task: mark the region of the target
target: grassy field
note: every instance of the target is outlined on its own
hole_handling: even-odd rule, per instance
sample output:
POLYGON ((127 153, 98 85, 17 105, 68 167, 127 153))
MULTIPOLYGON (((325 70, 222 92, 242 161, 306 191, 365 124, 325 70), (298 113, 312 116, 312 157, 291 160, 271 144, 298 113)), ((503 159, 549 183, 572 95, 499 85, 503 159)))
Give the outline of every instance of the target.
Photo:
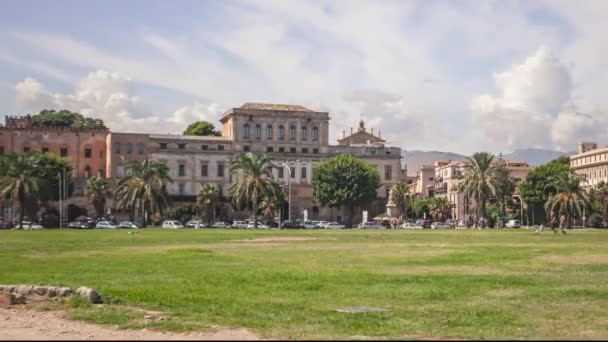
POLYGON ((540 237, 528 230, 445 231, 415 230, 360 230, 272 231, 192 229, 185 230, 142 229, 130 236, 125 230, 92 230, 0 231, 0 283, 12 284, 22 283, 95 287, 111 305, 99 308, 72 301, 71 315, 75 318, 125 327, 143 327, 173 330, 207 329, 214 325, 249 328, 264 337, 322 339, 343 338, 455 338, 608 339, 608 230, 575 230, 565 236, 548 233, 540 237), (372 306, 391 310, 386 312, 352 314, 336 312, 337 307, 372 306), (143 314, 135 308, 163 311, 170 319, 144 323, 140 319, 143 314))

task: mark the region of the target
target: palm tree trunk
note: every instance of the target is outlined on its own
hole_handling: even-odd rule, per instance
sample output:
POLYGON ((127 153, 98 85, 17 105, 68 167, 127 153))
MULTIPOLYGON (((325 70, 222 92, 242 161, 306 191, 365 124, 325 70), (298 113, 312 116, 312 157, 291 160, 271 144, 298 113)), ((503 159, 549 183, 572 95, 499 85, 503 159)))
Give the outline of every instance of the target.
POLYGON ((257 197, 256 195, 253 199, 253 206, 254 224, 254 229, 257 229, 258 227, 257 213, 258 209, 258 202, 257 197))
POLYGON ((25 208, 25 197, 20 190, 19 199, 20 206, 19 221, 19 228, 22 229, 23 229, 23 224, 25 208))
POLYGON ((348 208, 348 215, 349 213, 348 220, 348 227, 351 228, 353 227, 352 222, 353 224, 353 218, 355 210, 354 206, 353 205, 349 205, 348 208))

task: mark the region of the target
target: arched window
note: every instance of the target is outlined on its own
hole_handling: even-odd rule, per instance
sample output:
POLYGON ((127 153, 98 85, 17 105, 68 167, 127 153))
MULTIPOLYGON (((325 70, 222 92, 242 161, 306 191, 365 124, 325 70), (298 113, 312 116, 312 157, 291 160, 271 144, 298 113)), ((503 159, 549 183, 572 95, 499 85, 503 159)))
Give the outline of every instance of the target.
POLYGON ((132 152, 132 145, 131 143, 127 143, 126 146, 126 152, 127 154, 131 154, 132 152))
POLYGON ((285 136, 284 126, 282 125, 280 125, 279 128, 279 140, 284 140, 285 136))
POLYGON ((318 129, 317 127, 313 127, 312 132, 312 141, 318 141, 318 129))
POLYGON ((297 140, 296 139, 296 127, 292 125, 289 129, 289 139, 293 141, 297 140))
POLYGON ((256 140, 260 140, 261 138, 261 125, 257 124, 255 127, 255 136, 256 140))
POLYGON ((91 177, 91 168, 88 166, 86 166, 84 172, 84 177, 87 179, 91 177))
POLYGON ((273 138, 273 129, 272 125, 267 125, 267 138, 268 140, 272 140, 273 138))
POLYGON ((301 141, 306 141, 307 139, 307 127, 303 126, 302 128, 301 126, 301 141))
POLYGON ((249 123, 248 125, 247 123, 243 125, 243 138, 245 139, 249 139, 249 123))

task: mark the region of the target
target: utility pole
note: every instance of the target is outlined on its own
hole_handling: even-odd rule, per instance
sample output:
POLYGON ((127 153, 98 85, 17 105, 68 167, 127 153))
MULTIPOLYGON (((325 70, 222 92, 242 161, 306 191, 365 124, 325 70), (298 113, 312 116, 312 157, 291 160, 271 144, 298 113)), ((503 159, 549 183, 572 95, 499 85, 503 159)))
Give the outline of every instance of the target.
POLYGON ((288 221, 291 222, 291 167, 284 162, 280 163, 285 167, 287 168, 288 172, 288 221))

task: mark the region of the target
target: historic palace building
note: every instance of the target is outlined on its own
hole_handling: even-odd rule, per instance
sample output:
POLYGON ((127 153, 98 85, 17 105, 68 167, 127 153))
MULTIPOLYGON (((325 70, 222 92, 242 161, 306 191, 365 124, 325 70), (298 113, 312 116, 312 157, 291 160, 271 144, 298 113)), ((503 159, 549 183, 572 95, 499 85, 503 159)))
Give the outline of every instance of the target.
POLYGON ((608 147, 598 148, 597 143, 591 142, 580 142, 578 148, 578 153, 570 157, 570 164, 572 169, 578 174, 582 176, 581 186, 587 189, 591 188, 602 182, 608 182, 608 147))
MULTIPOLYGON (((358 129, 347 136, 344 131, 337 145, 331 145, 329 139, 329 113, 316 111, 297 105, 246 103, 240 107, 229 110, 221 115, 221 136, 196 136, 110 132, 106 130, 89 131, 46 128, 32 128, 28 117, 7 117, 5 126, 0 128, 0 153, 6 153, 38 150, 55 153, 70 160, 74 168, 73 177, 83 180, 94 175, 105 176, 113 180, 125 176, 127 163, 148 159, 161 161, 168 166, 173 183, 168 185, 168 190, 175 203, 194 201, 203 183, 215 183, 225 197, 231 183, 230 170, 230 161, 233 155, 240 152, 266 153, 274 159, 276 168, 274 172, 275 179, 283 186, 285 197, 291 184, 291 206, 292 218, 302 218, 305 210, 309 219, 336 220, 346 220, 344 212, 339 208, 320 208, 314 203, 311 183, 314 166, 327 159, 342 154, 352 154, 365 160, 377 167, 382 184, 377 193, 377 199, 362 209, 368 210, 370 218, 378 214, 384 213, 389 191, 393 184, 404 181, 406 173, 401 164, 401 148, 388 146, 385 140, 369 131, 361 120, 358 129)), ((241 217, 246 213, 234 212, 231 206, 227 204, 223 208, 227 219, 241 217)), ((72 198, 72 202, 81 205, 88 205, 84 199, 72 198)), ((360 220, 362 214, 359 209, 354 220, 360 220)))

